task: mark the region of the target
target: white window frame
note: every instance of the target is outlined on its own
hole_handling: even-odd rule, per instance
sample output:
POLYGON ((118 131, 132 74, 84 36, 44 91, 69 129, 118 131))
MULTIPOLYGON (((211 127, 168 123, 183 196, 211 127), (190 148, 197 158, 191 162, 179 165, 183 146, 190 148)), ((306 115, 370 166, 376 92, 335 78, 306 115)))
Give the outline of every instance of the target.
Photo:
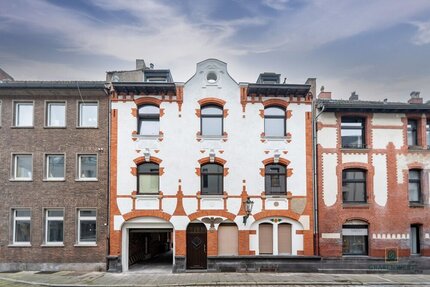
POLYGON ((98 128, 99 124, 99 102, 97 101, 87 101, 89 102, 83 101, 79 101, 77 104, 77 128, 98 128), (97 113, 96 117, 97 117, 95 126, 85 126, 81 125, 81 114, 82 116, 81 107, 82 105, 86 105, 87 104, 92 104, 96 105, 97 109, 97 113))
POLYGON ((64 209, 54 208, 47 208, 49 209, 45 209, 45 236, 44 234, 45 240, 45 245, 62 246, 64 245, 64 209), (63 241, 53 241, 55 242, 48 241, 48 221, 51 221, 49 220, 55 221, 59 221, 60 219, 63 223, 63 232, 62 230, 63 236, 63 241), (63 212, 63 216, 48 216, 49 212, 50 211, 61 211, 63 212))
POLYGON ((24 153, 15 153, 17 154, 12 154, 12 180, 19 181, 32 181, 33 179, 33 156, 32 154, 24 153), (18 156, 30 156, 31 158, 31 177, 17 177, 17 160, 18 156))
POLYGON ((97 244, 97 212, 96 208, 81 208, 77 210, 78 214, 78 223, 77 221, 78 226, 77 231, 78 229, 77 236, 77 241, 78 245, 92 245, 92 246, 97 244), (81 221, 95 221, 96 227, 96 240, 94 241, 81 241, 80 237, 81 229, 81 221), (85 216, 81 217, 81 211, 95 211, 96 215, 91 217, 85 216))
POLYGON ((13 215, 13 220, 12 241, 13 245, 26 246, 30 246, 31 244, 31 210, 28 208, 15 208, 17 209, 12 209, 13 215), (30 241, 29 241, 21 242, 23 241, 17 242, 16 239, 16 224, 18 220, 22 220, 23 221, 25 220, 30 221, 30 241), (20 210, 26 210, 30 211, 30 216, 28 217, 18 217, 16 212, 20 210))
POLYGON ((34 106, 34 101, 14 101, 13 104, 13 127, 22 128, 33 128, 34 126, 34 119, 35 115, 34 106), (17 109, 19 104, 31 104, 32 108, 32 124, 27 126, 24 126, 18 125, 18 121, 17 114, 18 116, 17 109))
POLYGON ((48 128, 65 128, 67 125, 67 105, 66 101, 46 101, 45 104, 45 127, 48 128), (55 105, 62 104, 64 105, 64 125, 62 126, 52 126, 48 123, 50 123, 50 108, 49 108, 51 104, 55 105))
POLYGON ((77 172, 78 172, 77 176, 77 180, 80 181, 98 181, 98 154, 78 154, 77 156, 78 164, 78 168, 77 172), (92 178, 82 178, 81 175, 81 157, 83 156, 95 156, 96 158, 96 177, 92 178))
POLYGON ((65 180, 66 166, 66 161, 65 154, 59 154, 52 153, 48 154, 45 154, 45 180, 50 181, 63 181, 65 180), (63 163, 64 170, 63 177, 59 178, 61 177, 55 178, 57 177, 49 177, 49 157, 52 156, 63 156, 64 160, 64 165, 63 163))

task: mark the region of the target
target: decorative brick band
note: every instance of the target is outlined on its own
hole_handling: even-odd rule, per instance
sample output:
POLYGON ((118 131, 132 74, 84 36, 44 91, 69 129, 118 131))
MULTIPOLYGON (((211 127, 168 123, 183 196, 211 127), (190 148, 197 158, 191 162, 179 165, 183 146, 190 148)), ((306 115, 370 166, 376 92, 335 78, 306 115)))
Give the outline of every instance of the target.
POLYGON ((161 105, 162 100, 156 98, 150 97, 141 97, 136 99, 134 99, 134 103, 135 102, 137 106, 148 104, 159 106, 161 105))
POLYGON ((139 217, 156 217, 169 221, 172 216, 170 214, 157 210, 137 210, 139 211, 134 211, 124 214, 123 217, 125 221, 131 220, 131 219, 139 217))
POLYGON ((210 97, 208 98, 200 99, 198 102, 200 106, 203 106, 211 104, 217 105, 223 107, 225 106, 226 101, 218 98, 210 97))

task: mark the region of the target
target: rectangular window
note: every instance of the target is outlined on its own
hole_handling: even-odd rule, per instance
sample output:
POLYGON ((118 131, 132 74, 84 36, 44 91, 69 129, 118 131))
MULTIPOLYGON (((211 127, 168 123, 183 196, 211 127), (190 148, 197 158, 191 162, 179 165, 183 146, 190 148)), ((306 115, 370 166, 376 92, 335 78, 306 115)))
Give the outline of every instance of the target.
POLYGON ((14 105, 14 126, 19 127, 33 127, 33 103, 31 102, 16 102, 14 105))
POLYGON ((344 225, 342 231, 343 251, 343 255, 368 255, 368 227, 365 225, 344 225))
POLYGON ((97 155, 79 155, 78 158, 78 178, 81 180, 96 180, 97 178, 97 155))
POLYGON ((46 158, 46 179, 51 180, 64 180, 65 176, 65 174, 64 155, 47 155, 46 158))
POLYGON ((408 187, 409 191, 409 202, 412 203, 420 203, 421 201, 421 174, 420 170, 410 170, 409 173, 409 183, 408 187))
POLYGON ((79 119, 78 126, 81 127, 97 127, 98 125, 98 103, 94 102, 86 103, 81 103, 83 102, 79 103, 79 119))
POLYGON ((420 231, 419 233, 420 226, 418 225, 412 225, 411 228, 410 242, 411 254, 419 254, 420 252, 420 231))
POLYGON ((78 243, 82 244, 86 244, 90 243, 92 244, 96 243, 96 210, 94 209, 81 209, 83 210, 78 210, 78 243))
POLYGON ((407 142, 408 146, 416 146, 418 145, 417 132, 417 120, 408 120, 407 129, 407 142))
POLYGON ((31 214, 30 209, 16 209, 14 210, 13 211, 13 244, 30 244, 31 217, 31 214))
POLYGON ((343 203, 367 203, 366 188, 366 173, 364 170, 354 169, 347 169, 342 172, 342 187, 343 203))
POLYGON ((265 166, 265 190, 266 194, 286 194, 286 170, 285 166, 277 164, 270 164, 265 166))
POLYGON ((65 127, 66 125, 66 106, 65 102, 53 102, 51 103, 47 103, 46 112, 47 112, 46 117, 46 126, 51 127, 65 127))
POLYGON ((64 233, 63 227, 64 219, 64 211, 61 209, 48 209, 47 211, 46 209, 45 220, 45 240, 46 244, 61 244, 63 243, 64 233))
POLYGON ((343 117, 341 121, 341 132, 342 148, 366 148, 365 141, 365 129, 364 125, 365 121, 361 118, 355 118, 343 117))
POLYGON ((430 149, 430 120, 427 120, 426 127, 426 134, 427 144, 427 148, 430 149))
POLYGON ((13 155, 13 179, 20 180, 31 180, 32 178, 32 155, 24 154, 15 154, 17 155, 13 155))

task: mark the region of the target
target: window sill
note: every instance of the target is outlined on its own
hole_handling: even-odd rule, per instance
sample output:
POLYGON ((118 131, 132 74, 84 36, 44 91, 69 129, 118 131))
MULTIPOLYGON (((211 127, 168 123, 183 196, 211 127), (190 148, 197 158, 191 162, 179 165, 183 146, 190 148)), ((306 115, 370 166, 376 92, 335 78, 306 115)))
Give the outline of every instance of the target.
POLYGON ((160 137, 160 135, 147 135, 133 134, 132 136, 140 139, 147 140, 158 140, 160 137))
POLYGON ((225 196, 222 194, 200 194, 200 198, 214 198, 219 199, 217 198, 222 198, 225 196))
POLYGON ((341 150, 344 151, 362 151, 364 152, 369 151, 369 148, 365 147, 359 148, 361 147, 341 147, 341 150))
POLYGON ((73 247, 96 247, 98 246, 97 243, 78 243, 73 245, 75 246, 73 247))
POLYGON ((417 151, 424 151, 429 150, 427 149, 429 148, 425 147, 419 145, 415 145, 417 146, 408 146, 408 150, 417 151))
POLYGON ((158 198, 160 194, 159 193, 145 194, 138 193, 134 196, 137 198, 158 198))
POLYGON ((80 126, 76 126, 76 129, 98 129, 98 125, 97 127, 88 127, 80 126))
POLYGON ((14 129, 34 129, 34 126, 12 126, 9 128, 14 129))
POLYGON ((280 194, 269 194, 265 193, 266 198, 287 198, 287 192, 280 194))
POLYGON ((409 202, 409 207, 412 208, 424 208, 425 206, 425 204, 423 203, 415 203, 409 202))
POLYGON ((13 244, 9 244, 8 247, 18 248, 22 247, 20 248, 25 248, 32 247, 31 244, 32 243, 11 243, 13 244))
POLYGON ((347 209, 368 209, 370 208, 368 203, 342 203, 342 208, 347 209))
POLYGON ((47 129, 67 129, 67 127, 65 126, 45 126, 42 128, 47 129))
POLYGON ((64 243, 44 243, 46 244, 42 244, 41 247, 64 247, 64 243))
POLYGON ((65 178, 59 178, 57 179, 43 179, 44 182, 65 182, 65 178))
POLYGON ((9 179, 9 181, 14 182, 31 182, 34 180, 32 179, 9 179))
POLYGON ((261 137, 261 139, 269 141, 283 141, 288 140, 288 137, 286 136, 263 136, 265 137, 261 137))
POLYGON ((92 179, 75 179, 75 181, 80 182, 96 182, 99 180, 96 178, 92 179))

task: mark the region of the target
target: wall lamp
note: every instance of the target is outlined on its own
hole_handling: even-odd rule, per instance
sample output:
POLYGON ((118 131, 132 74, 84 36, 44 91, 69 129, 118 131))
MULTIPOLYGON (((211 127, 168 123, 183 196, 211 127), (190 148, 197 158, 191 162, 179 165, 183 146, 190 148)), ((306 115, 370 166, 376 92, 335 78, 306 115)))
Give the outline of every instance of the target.
POLYGON ((247 215, 243 216, 243 224, 246 225, 247 220, 249 217, 252 211, 253 206, 254 202, 250 200, 250 197, 248 197, 246 201, 243 202, 244 207, 246 214, 247 215))

